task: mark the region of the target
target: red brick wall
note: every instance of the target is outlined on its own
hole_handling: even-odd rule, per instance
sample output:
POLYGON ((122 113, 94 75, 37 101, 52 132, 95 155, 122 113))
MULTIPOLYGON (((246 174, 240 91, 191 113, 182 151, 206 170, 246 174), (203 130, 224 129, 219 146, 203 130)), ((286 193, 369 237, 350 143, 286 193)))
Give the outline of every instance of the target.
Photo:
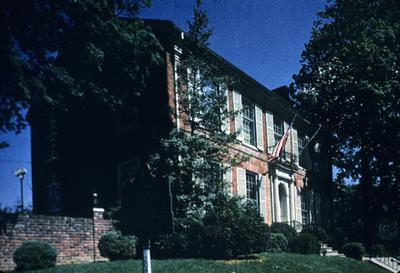
MULTIPOLYGON (((263 112, 262 119, 265 151, 260 151, 246 146, 239 143, 232 145, 230 152, 233 154, 238 153, 242 153, 248 156, 249 160, 240 164, 240 167, 258 174, 267 174, 268 172, 268 166, 267 159, 268 161, 267 149, 268 145, 267 140, 267 133, 265 112, 263 112)), ((176 124, 175 112, 176 110, 174 74, 174 66, 173 62, 175 54, 167 52, 165 57, 166 59, 167 81, 168 90, 167 90, 169 98, 168 102, 171 109, 171 114, 172 122, 176 124)), ((265 218, 266 223, 270 225, 272 222, 271 210, 272 211, 270 182, 268 176, 269 175, 265 175, 266 183, 266 220, 265 218)), ((236 169, 235 166, 232 170, 232 189, 234 194, 237 194, 237 180, 236 169)), ((228 90, 228 105, 230 110, 234 110, 233 94, 233 90, 228 90)), ((185 126, 185 115, 180 112, 179 122, 180 120, 180 128, 188 130, 190 129, 187 124, 185 126)), ((230 131, 235 132, 235 122, 233 118, 229 122, 230 131)))
POLYGON ((94 209, 94 218, 77 218, 57 216, 39 215, 19 215, 16 224, 7 224, 6 230, 0 234, 0 270, 13 270, 15 266, 13 259, 13 252, 24 242, 30 240, 40 240, 48 243, 52 246, 57 249, 58 254, 57 259, 57 264, 64 264, 84 262, 92 262, 94 258, 94 249, 96 253, 96 260, 104 259, 99 254, 97 247, 98 241, 101 235, 106 231, 112 229, 111 221, 103 219, 103 211, 98 209, 94 209), (95 232, 93 238, 93 228, 95 232))

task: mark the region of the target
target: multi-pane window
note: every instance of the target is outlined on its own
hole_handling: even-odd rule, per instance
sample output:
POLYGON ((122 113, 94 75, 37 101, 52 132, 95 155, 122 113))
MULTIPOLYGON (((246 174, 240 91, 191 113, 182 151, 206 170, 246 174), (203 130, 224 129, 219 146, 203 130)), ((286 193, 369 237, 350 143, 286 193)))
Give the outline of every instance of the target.
POLYGON ((302 191, 301 194, 301 210, 302 222, 303 224, 307 224, 309 223, 308 218, 309 220, 308 215, 309 211, 308 204, 307 192, 306 191, 302 191))
POLYGON ((278 117, 274 117, 274 147, 277 144, 282 137, 284 133, 284 122, 280 119, 278 117))
POLYGON ((214 82, 204 73, 198 69, 195 74, 193 69, 188 68, 187 73, 188 74, 187 81, 188 89, 187 100, 187 105, 186 105, 189 116, 196 124, 196 126, 212 131, 216 130, 221 127, 221 123, 210 118, 215 110, 216 98, 217 96, 215 95, 220 89, 219 85, 214 82))
POLYGON ((247 188, 246 196, 247 198, 252 200, 255 201, 256 205, 258 202, 258 193, 257 176, 256 174, 248 171, 246 171, 246 190, 247 188))
MULTIPOLYGON (((274 117, 274 148, 278 142, 282 139, 285 130, 284 127, 284 121, 277 117, 274 117)), ((283 157, 286 159, 286 154, 284 149, 283 157)), ((285 150, 285 147, 284 148, 285 150)))
POLYGON ((255 132, 256 128, 255 111, 254 105, 252 104, 248 101, 244 99, 242 100, 243 108, 243 138, 245 143, 256 146, 256 136, 255 132))

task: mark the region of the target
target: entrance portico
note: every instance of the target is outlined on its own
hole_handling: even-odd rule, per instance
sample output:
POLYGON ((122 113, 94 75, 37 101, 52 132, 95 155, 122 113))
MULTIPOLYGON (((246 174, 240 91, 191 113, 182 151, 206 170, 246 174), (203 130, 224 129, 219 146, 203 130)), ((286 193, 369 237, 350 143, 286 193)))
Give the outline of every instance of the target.
POLYGON ((286 223, 291 225, 302 224, 301 209, 301 189, 296 187, 294 176, 293 172, 291 170, 277 167, 273 169, 270 173, 270 179, 272 188, 271 195, 273 201, 272 204, 272 208, 273 222, 279 222, 286 223))

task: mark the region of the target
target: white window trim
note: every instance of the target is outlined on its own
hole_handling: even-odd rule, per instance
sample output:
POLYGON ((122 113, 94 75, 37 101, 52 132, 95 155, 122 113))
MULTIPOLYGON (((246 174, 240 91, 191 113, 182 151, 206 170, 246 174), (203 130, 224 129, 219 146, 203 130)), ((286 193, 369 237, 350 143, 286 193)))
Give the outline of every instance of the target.
POLYGON ((255 131, 256 137, 255 135, 256 144, 257 148, 261 151, 264 151, 264 134, 263 117, 263 113, 262 108, 257 105, 254 105, 255 109, 254 111, 255 113, 255 131))
POLYGON ((233 99, 234 111, 238 111, 238 112, 235 116, 235 131, 238 132, 237 139, 241 141, 243 141, 243 128, 242 109, 242 97, 240 93, 238 91, 234 90, 233 93, 233 99))
POLYGON ((237 187, 237 195, 246 199, 247 194, 246 175, 246 170, 242 168, 236 167, 236 171, 237 177, 236 175, 237 187))

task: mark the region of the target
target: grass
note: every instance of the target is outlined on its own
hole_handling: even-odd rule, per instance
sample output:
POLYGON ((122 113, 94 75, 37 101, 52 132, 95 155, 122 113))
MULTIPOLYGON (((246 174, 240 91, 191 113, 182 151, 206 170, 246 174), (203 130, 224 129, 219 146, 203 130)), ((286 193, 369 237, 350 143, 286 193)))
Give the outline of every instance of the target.
MULTIPOLYGON (((315 255, 301 255, 285 253, 273 254, 271 253, 259 254, 257 259, 241 260, 218 260, 188 259, 152 260, 152 272, 157 273, 243 273, 247 272, 256 273, 340 273, 387 273, 383 270, 372 265, 351 259, 339 257, 323 257, 315 255)), ((88 264, 79 264, 62 266, 58 266, 54 268, 28 272, 43 273, 142 273, 142 264, 140 260, 130 260, 128 261, 122 261, 88 264)))

